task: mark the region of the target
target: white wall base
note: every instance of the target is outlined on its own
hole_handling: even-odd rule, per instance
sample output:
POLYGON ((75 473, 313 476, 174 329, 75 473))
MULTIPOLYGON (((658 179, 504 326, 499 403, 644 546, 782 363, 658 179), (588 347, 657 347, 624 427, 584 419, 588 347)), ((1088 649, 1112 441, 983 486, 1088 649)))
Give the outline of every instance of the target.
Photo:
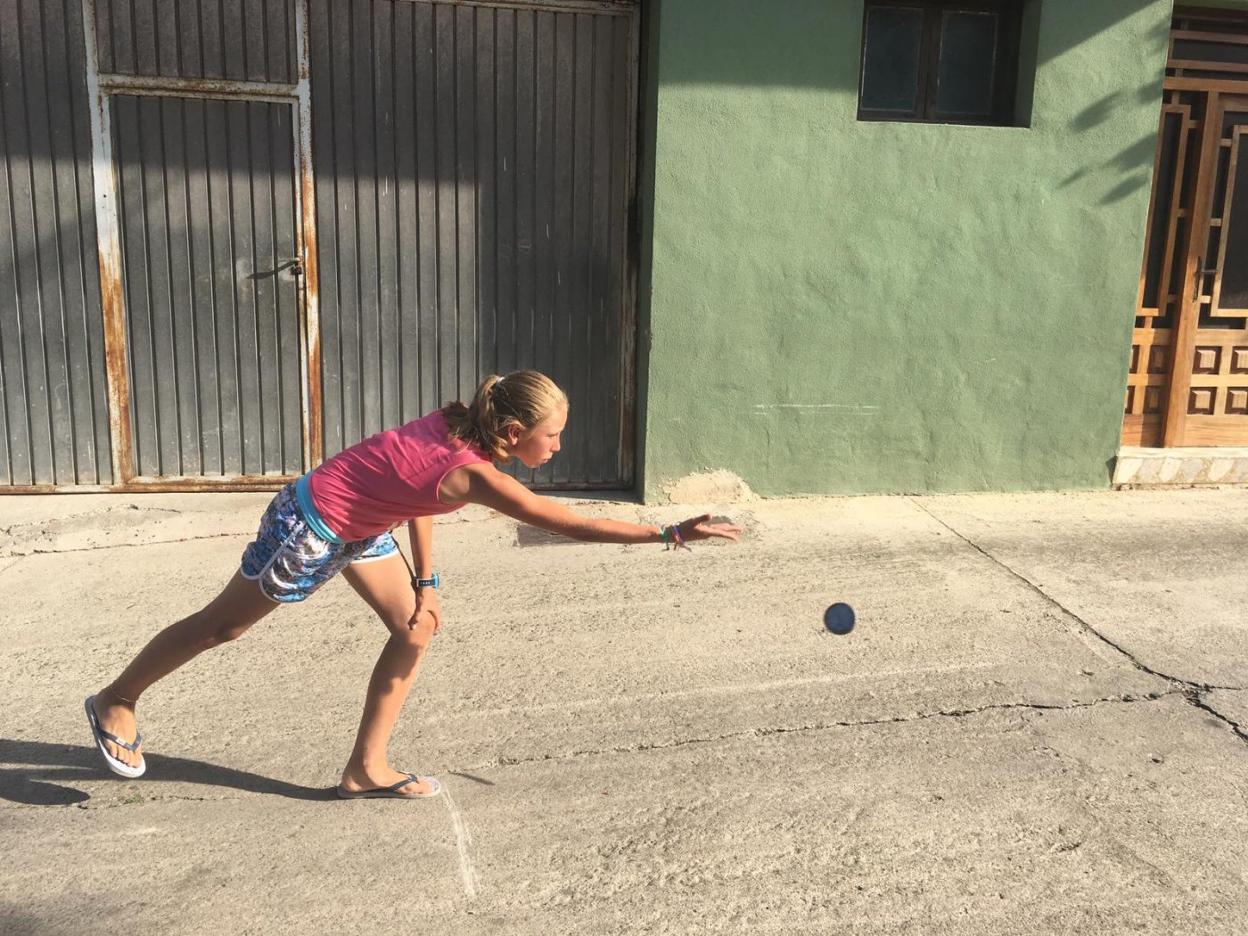
POLYGON ((1209 484, 1248 484, 1248 447, 1168 448, 1123 447, 1119 450, 1115 465, 1112 484, 1116 486, 1140 485, 1157 486, 1171 485, 1182 486, 1209 484))

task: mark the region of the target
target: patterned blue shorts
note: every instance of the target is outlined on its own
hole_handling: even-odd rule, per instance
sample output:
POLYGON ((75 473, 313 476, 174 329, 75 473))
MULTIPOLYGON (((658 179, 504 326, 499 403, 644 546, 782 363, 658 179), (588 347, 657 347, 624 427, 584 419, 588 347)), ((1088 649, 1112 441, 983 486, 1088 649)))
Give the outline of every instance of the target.
POLYGON ((282 489, 271 502, 261 520, 256 539, 247 546, 242 555, 241 572, 245 578, 256 581, 265 596, 276 602, 287 603, 303 601, 322 585, 351 563, 372 561, 388 557, 399 550, 390 531, 361 540, 335 543, 324 539, 312 530, 300 510, 295 492, 295 486, 292 482, 282 489))

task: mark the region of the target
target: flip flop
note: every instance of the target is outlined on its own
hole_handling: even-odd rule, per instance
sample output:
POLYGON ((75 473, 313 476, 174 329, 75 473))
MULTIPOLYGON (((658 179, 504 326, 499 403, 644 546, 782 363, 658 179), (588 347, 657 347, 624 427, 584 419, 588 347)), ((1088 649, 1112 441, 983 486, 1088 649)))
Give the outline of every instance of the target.
POLYGON ((138 766, 129 765, 110 754, 105 746, 105 742, 110 742, 128 751, 136 751, 142 742, 142 736, 136 730, 136 736, 133 742, 128 743, 104 729, 100 726, 94 705, 95 696, 89 696, 85 701, 84 706, 94 740, 109 769, 114 773, 127 778, 136 778, 142 776, 146 769, 145 759, 141 757, 138 766))
POLYGON ((354 792, 345 790, 341 786, 337 786, 337 795, 343 799, 384 798, 414 799, 435 797, 441 792, 441 784, 435 777, 422 777, 415 774, 407 774, 403 779, 389 786, 375 788, 354 792), (422 793, 400 793, 398 789, 414 781, 426 781, 431 787, 431 791, 422 793))

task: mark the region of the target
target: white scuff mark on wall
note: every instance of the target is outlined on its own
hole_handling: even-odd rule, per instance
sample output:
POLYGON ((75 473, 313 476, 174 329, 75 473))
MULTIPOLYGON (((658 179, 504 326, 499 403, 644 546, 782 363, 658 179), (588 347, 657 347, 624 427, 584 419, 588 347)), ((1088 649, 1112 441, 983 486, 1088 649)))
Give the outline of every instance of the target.
POLYGON ((841 415, 872 416, 877 415, 881 408, 877 405, 858 403, 814 403, 810 404, 794 403, 756 403, 753 408, 753 415, 764 415, 772 411, 782 410, 804 412, 822 412, 832 415, 841 415))

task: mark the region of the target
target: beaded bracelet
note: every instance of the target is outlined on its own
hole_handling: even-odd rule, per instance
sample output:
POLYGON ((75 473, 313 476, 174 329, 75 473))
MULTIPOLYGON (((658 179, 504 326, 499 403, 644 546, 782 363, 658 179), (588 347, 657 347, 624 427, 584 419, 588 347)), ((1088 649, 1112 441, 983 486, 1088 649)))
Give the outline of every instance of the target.
POLYGON ((679 529, 679 525, 673 524, 673 525, 661 527, 661 538, 665 545, 665 551, 672 549, 683 549, 691 551, 690 547, 684 541, 679 529))

